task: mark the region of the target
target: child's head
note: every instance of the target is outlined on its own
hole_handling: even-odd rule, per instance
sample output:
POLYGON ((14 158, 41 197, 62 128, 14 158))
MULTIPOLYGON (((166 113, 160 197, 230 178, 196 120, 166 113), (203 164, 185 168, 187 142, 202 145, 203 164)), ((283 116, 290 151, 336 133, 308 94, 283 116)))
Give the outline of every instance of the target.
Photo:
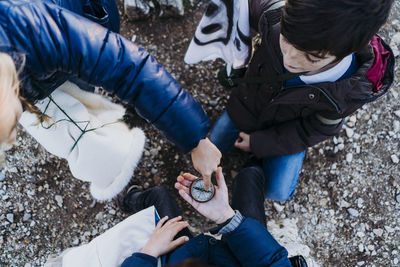
POLYGON ((283 50, 285 67, 289 66, 290 71, 296 72, 307 71, 310 69, 301 69, 302 65, 295 65, 310 63, 308 67, 318 67, 316 63, 331 63, 337 61, 354 52, 362 49, 368 44, 372 37, 387 20, 393 0, 286 0, 281 21, 281 47, 289 49, 292 55, 286 56, 283 50), (290 48, 296 49, 298 53, 297 57, 294 57, 295 51, 290 50, 290 48), (302 62, 299 61, 300 51, 303 55, 302 62), (290 67, 291 66, 295 67, 294 71, 290 67))
POLYGON ((19 99, 19 81, 15 65, 11 57, 4 53, 0 53, 0 143, 6 142, 7 143, 13 143, 16 138, 16 125, 21 115, 22 111, 22 107, 21 102, 19 99))

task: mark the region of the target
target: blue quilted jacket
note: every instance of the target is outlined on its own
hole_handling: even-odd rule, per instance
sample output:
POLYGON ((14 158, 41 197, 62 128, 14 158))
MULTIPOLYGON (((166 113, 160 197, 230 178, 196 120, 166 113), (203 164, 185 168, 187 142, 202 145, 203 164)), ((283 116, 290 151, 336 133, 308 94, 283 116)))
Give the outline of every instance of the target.
POLYGON ((135 107, 138 114, 157 127, 165 136, 185 153, 197 146, 198 142, 206 136, 209 126, 209 120, 199 104, 186 90, 182 89, 177 82, 148 52, 116 33, 119 29, 119 19, 114 0, 9 0, 0 0, 0 52, 6 52, 12 56, 17 66, 22 66, 21 58, 26 57, 21 76, 23 84, 20 94, 32 101, 42 99, 67 80, 80 81, 91 85, 103 87, 106 91, 117 96, 123 103, 135 107), (109 28, 101 27, 98 23, 109 28))

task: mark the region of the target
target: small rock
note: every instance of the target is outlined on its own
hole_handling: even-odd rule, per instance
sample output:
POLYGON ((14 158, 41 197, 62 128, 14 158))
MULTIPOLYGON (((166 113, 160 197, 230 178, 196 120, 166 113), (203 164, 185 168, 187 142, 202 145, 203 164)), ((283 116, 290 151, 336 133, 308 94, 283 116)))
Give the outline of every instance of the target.
POLYGON ((339 204, 340 208, 341 207, 347 208, 351 206, 352 205, 344 200, 341 200, 339 204))
POLYGON ((378 236, 382 236, 383 232, 383 229, 377 228, 378 229, 374 229, 373 232, 374 234, 378 236))
POLYGON ((62 196, 58 195, 56 195, 55 198, 56 201, 58 206, 61 207, 62 207, 63 201, 63 200, 62 196))
POLYGON ((33 266, 29 263, 25 263, 24 267, 31 267, 33 266))
POLYGON ((397 155, 393 155, 395 154, 391 155, 391 158, 392 162, 396 164, 399 163, 399 157, 398 159, 397 155))
POLYGON ((349 164, 351 162, 353 158, 353 154, 351 153, 347 153, 346 156, 346 160, 349 164))
POLYGON ((279 212, 283 211, 284 210, 284 206, 282 206, 276 203, 273 203, 273 205, 276 211, 279 212))
POLYGON ((359 266, 363 266, 365 263, 365 261, 359 261, 361 262, 357 262, 358 267, 359 266))
POLYGON ((398 117, 400 118, 400 110, 396 110, 398 111, 394 111, 394 114, 398 117))
POLYGON ((34 227, 36 224, 36 222, 35 221, 31 221, 30 226, 30 227, 34 227))
POLYGON ((89 206, 89 208, 94 208, 96 206, 97 200, 96 202, 95 198, 89 206))
POLYGON ((365 236, 365 233, 364 232, 360 232, 360 231, 356 233, 357 236, 361 238, 365 236))
POLYGON ((27 221, 31 219, 31 214, 29 213, 25 213, 23 217, 23 221, 27 221))
POLYGON ((368 250, 373 251, 375 249, 374 245, 369 245, 367 246, 368 250))
POLYGON ((14 221, 14 214, 10 213, 6 215, 7 220, 11 223, 15 222, 14 221))
POLYGON ((345 129, 347 137, 350 138, 354 135, 354 130, 351 128, 347 128, 345 129))
MULTIPOLYGON (((400 122, 396 120, 396 121, 393 122, 393 130, 395 133, 399 132, 400 128, 400 122)), ((0 180, 1 182, 1 177, 0 180)))
POLYGON ((77 245, 79 244, 79 238, 75 238, 72 243, 72 244, 76 246, 77 245))
POLYGON ((354 217, 358 217, 359 215, 359 211, 353 208, 350 208, 346 211, 348 211, 350 215, 354 217))
POLYGON ((4 181, 6 179, 6 175, 4 173, 0 173, 0 182, 4 181))
POLYGON ((396 258, 394 258, 393 261, 394 265, 397 265, 399 262, 400 261, 396 258))
POLYGON ((363 244, 359 244, 358 248, 359 250, 359 252, 363 252, 364 250, 364 245, 363 244))
POLYGON ((216 106, 218 104, 218 100, 210 100, 209 103, 211 106, 216 106))
POLYGON ((396 199, 399 204, 400 202, 400 194, 396 196, 396 199))
POLYGON ((116 211, 114 209, 110 209, 109 212, 109 214, 114 215, 116 214, 116 211))
POLYGON ((99 212, 95 217, 95 219, 99 221, 103 219, 103 212, 99 212))

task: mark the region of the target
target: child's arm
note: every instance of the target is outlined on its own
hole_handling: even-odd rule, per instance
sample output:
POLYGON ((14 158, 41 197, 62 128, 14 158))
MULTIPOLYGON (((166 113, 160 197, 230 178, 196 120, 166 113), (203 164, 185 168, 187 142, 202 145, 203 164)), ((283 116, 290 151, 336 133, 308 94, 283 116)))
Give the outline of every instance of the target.
POLYGON ((264 130, 254 132, 250 134, 250 146, 251 150, 257 157, 261 158, 273 156, 294 154, 303 151, 308 147, 312 146, 339 133, 342 127, 343 121, 342 119, 330 119, 313 113, 312 115, 276 125, 264 130))
POLYGON ((179 147, 185 153, 190 151, 198 145, 200 140, 206 137, 209 127, 209 120, 198 102, 185 90, 178 83, 163 66, 158 63, 147 51, 119 35, 104 28, 99 25, 58 6, 41 1, 21 1, 17 4, 2 1, 1 5, 7 6, 10 15, 7 22, 7 27, 10 32, 9 37, 12 44, 27 55, 25 70, 31 74, 32 78, 40 80, 55 74, 60 75, 65 72, 65 77, 76 77, 90 84, 103 87, 106 91, 117 96, 122 102, 135 108, 138 114, 157 127, 168 139, 179 147))

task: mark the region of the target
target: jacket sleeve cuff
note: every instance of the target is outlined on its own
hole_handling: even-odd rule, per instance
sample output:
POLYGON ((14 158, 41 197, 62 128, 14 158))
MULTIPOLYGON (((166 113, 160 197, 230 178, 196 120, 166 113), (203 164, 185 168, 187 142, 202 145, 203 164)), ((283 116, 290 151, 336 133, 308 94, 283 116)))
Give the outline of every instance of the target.
POLYGON ((235 213, 235 215, 231 218, 229 223, 222 228, 218 233, 219 234, 223 235, 232 232, 237 229, 242 222, 243 222, 244 218, 238 210, 236 210, 235 213))

